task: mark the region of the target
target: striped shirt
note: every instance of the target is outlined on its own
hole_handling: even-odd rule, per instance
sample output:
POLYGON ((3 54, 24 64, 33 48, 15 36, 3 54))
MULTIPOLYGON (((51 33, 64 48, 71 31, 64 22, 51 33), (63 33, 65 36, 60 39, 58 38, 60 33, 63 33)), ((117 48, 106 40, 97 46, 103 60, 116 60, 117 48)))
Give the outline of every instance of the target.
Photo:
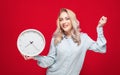
POLYGON ((54 45, 54 38, 52 38, 51 43, 50 49, 48 55, 46 56, 35 56, 35 60, 39 61, 38 62, 38 65, 44 68, 48 68, 47 71, 46 75, 79 75, 83 65, 84 60, 87 50, 92 50, 96 52, 105 53, 106 51, 106 40, 103 34, 103 28, 101 27, 97 27, 97 41, 92 40, 86 33, 82 33, 82 31, 80 35, 81 42, 80 46, 79 44, 78 46, 76 42, 75 44, 71 37, 65 38, 64 36, 61 42, 56 45, 54 45))

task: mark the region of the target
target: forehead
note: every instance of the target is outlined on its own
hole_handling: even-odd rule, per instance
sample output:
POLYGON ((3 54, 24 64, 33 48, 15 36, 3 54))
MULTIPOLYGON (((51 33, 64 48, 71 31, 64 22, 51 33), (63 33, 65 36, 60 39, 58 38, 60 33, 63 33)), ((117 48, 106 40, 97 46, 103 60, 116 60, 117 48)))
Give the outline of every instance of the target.
POLYGON ((69 17, 68 13, 66 12, 62 12, 59 17, 61 18, 68 17, 69 17))

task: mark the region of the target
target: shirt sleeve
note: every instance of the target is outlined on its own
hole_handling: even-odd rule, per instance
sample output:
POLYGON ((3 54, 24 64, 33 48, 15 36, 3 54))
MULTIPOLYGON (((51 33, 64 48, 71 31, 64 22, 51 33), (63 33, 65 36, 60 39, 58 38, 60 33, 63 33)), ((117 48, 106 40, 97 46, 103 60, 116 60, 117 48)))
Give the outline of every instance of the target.
POLYGON ((33 59, 37 60, 39 66, 44 67, 42 68, 46 68, 52 65, 52 63, 53 65, 55 61, 56 51, 54 44, 54 39, 52 38, 49 52, 47 56, 39 56, 41 55, 35 56, 35 58, 33 59))
POLYGON ((92 40, 88 35, 87 39, 89 44, 88 50, 92 50, 96 52, 105 53, 106 53, 106 40, 103 33, 103 28, 101 27, 97 27, 97 41, 92 40))

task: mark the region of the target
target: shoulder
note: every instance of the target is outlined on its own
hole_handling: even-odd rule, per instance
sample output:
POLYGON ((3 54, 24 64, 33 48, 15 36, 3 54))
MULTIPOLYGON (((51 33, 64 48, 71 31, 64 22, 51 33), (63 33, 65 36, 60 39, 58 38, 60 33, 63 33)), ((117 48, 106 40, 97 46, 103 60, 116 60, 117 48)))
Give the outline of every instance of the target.
POLYGON ((90 40, 92 38, 86 33, 81 32, 80 35, 81 40, 90 40))
POLYGON ((88 37, 88 34, 83 32, 80 32, 80 36, 81 38, 84 37, 82 38, 88 37))

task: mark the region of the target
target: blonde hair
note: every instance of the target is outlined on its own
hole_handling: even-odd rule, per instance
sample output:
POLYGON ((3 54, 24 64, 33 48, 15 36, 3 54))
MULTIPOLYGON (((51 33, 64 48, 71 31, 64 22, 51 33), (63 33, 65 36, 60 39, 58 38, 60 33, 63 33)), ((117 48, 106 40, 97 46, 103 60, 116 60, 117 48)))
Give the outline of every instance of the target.
POLYGON ((69 16, 72 23, 71 38, 72 36, 73 41, 79 45, 80 43, 80 34, 79 21, 78 21, 74 12, 68 9, 64 8, 63 7, 60 11, 57 21, 57 28, 55 32, 54 33, 54 38, 55 36, 54 43, 56 46, 60 41, 61 43, 62 38, 63 40, 63 35, 65 35, 65 34, 61 27, 60 26, 59 17, 62 12, 66 12, 69 16))

